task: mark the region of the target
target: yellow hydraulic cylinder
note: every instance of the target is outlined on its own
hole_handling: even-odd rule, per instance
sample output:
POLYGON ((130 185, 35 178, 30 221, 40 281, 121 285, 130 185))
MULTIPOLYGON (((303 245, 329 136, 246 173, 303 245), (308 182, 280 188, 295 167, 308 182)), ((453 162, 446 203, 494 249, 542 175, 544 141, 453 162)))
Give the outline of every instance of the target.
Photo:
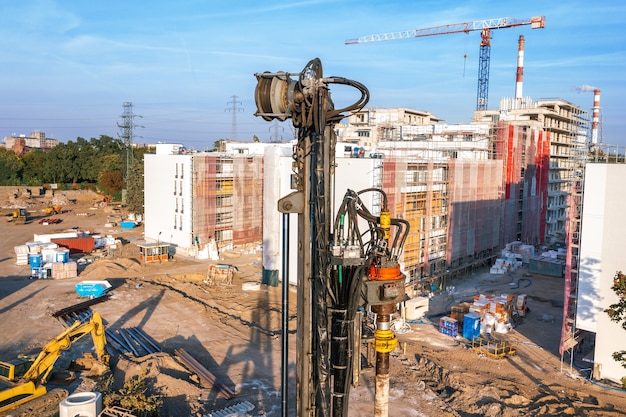
POLYGON ((384 239, 389 239, 390 237, 391 218, 391 214, 389 210, 383 208, 381 211, 379 219, 380 223, 380 226, 384 233, 384 239))

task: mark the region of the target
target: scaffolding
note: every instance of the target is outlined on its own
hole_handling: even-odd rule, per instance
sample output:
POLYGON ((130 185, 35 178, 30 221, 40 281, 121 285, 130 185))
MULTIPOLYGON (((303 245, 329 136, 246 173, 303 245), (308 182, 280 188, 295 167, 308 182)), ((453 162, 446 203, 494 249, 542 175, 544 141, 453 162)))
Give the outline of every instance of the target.
POLYGON ((505 121, 498 124, 497 139, 494 145, 496 158, 502 161, 504 173, 502 185, 503 223, 502 242, 522 241, 526 243, 536 245, 544 242, 545 230, 545 223, 549 190, 550 150, 550 136, 537 125, 533 126, 505 121))
POLYGON ((193 156, 193 205, 194 203, 192 218, 195 244, 204 244, 214 241, 218 250, 230 250, 235 246, 262 240, 263 156, 233 156, 225 154, 203 154, 193 156))
MULTIPOLYGON (((434 141, 425 147, 407 152, 405 148, 405 156, 386 156, 383 161, 382 188, 387 194, 389 206, 393 216, 405 219, 410 223, 410 232, 405 243, 402 262, 410 285, 429 291, 432 285, 441 286, 445 277, 488 262, 497 254, 497 249, 501 246, 500 235, 501 225, 499 221, 501 210, 502 161, 481 158, 486 149, 483 145, 475 154, 456 153, 451 157, 449 143, 438 143, 434 141)), ((392 151, 385 149, 389 154, 396 155, 400 153, 392 151)))
POLYGON ((404 269, 411 284, 445 273, 446 267, 446 252, 449 202, 448 195, 449 168, 446 161, 424 160, 391 157, 384 160, 383 167, 383 189, 387 193, 388 203, 393 216, 405 219, 410 223, 410 232, 404 245, 403 259, 404 269))
POLYGON ((252 242, 262 242, 263 197, 263 156, 235 156, 233 159, 233 219, 232 223, 233 237, 233 245, 240 245, 252 242))
POLYGON ((565 231, 566 251, 566 260, 564 286, 564 303, 560 345, 559 348, 562 364, 565 352, 569 350, 570 360, 570 366, 573 366, 574 355, 573 350, 580 340, 581 334, 576 328, 577 301, 578 297, 579 281, 580 242, 582 227, 583 197, 585 175, 585 166, 589 156, 588 145, 584 128, 586 124, 582 114, 579 120, 580 129, 573 130, 571 134, 568 161, 566 174, 567 184, 569 191, 567 198, 568 205, 567 220, 565 231))
POLYGON ((453 273, 469 265, 480 264, 487 262, 491 263, 498 254, 498 249, 502 247, 501 237, 502 191, 503 164, 501 160, 478 161, 455 159, 450 161, 450 219, 448 253, 447 258, 450 262, 449 269, 453 273))

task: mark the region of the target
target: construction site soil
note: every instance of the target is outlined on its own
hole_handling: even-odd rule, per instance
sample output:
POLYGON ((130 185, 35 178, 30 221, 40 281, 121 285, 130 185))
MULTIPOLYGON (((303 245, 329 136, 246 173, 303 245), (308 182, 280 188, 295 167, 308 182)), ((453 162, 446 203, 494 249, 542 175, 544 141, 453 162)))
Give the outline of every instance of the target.
MULTIPOLYGON (((98 194, 87 192, 57 192, 63 196, 63 211, 56 224, 40 224, 49 201, 44 196, 27 199, 30 220, 24 225, 15 225, 3 216, 0 233, 0 359, 7 360, 22 355, 36 355, 43 346, 65 328, 51 313, 84 301, 75 292, 75 284, 85 280, 107 280, 112 284, 111 299, 91 307, 102 315, 107 329, 139 328, 162 347, 162 352, 143 355, 117 354, 111 361, 116 388, 137 375, 147 378, 151 392, 162 396, 161 416, 202 416, 246 400, 254 406, 248 415, 281 416, 281 288, 261 285, 261 248, 252 246, 223 253, 220 262, 235 265, 238 270, 229 286, 207 281, 207 268, 216 262, 192 260, 178 255, 169 261, 142 264, 136 243, 143 240, 143 228, 125 229, 110 226, 111 207, 99 203, 98 194), (30 279, 29 267, 17 265, 13 247, 32 241, 34 234, 56 233, 72 228, 113 236, 124 242, 116 252, 87 255, 76 279, 30 279), (217 387, 203 382, 186 368, 173 351, 184 349, 214 375, 220 384, 235 394, 227 400, 217 387)), ((464 340, 439 333, 437 315, 401 326, 398 348, 391 354, 389 416, 626 416, 626 393, 614 385, 586 380, 588 372, 561 360, 558 349, 562 316, 563 282, 560 278, 532 275, 523 269, 507 275, 491 275, 484 269, 446 284, 455 290, 433 296, 433 305, 448 306, 471 299, 478 294, 527 294, 530 312, 514 330, 497 337, 513 344, 518 353, 497 359, 473 350, 464 340)), ((365 342, 361 352, 365 365, 357 385, 350 391, 349 416, 374 415, 374 367, 369 366, 365 342)), ((289 415, 295 415, 295 369, 296 289, 291 287, 289 306, 289 415)), ((72 360, 93 348, 87 337, 65 352, 54 368, 62 372, 72 360)), ((69 393, 95 390, 94 381, 81 373, 68 385, 49 385, 66 389, 69 393)), ((5 215, 19 202, 7 195, 0 200, 5 215)))

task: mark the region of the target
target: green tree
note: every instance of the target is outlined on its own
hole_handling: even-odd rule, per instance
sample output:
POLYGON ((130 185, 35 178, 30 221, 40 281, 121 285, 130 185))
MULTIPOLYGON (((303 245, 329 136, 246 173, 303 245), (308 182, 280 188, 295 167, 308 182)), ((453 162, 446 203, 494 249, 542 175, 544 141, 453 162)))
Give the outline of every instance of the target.
POLYGON ((97 151, 91 142, 79 137, 76 142, 77 153, 75 161, 77 173, 77 182, 97 182, 102 171, 97 151))
POLYGON ((121 139, 117 139, 106 135, 101 135, 99 139, 91 138, 90 142, 99 155, 107 154, 117 154, 122 155, 124 149, 124 145, 121 139))
POLYGON ((48 165, 48 155, 39 149, 37 149, 25 154, 22 158, 23 164, 22 183, 26 185, 38 185, 49 182, 48 176, 46 174, 46 168, 48 165))
POLYGON ((107 195, 112 195, 115 193, 120 192, 123 188, 123 177, 121 171, 106 171, 101 173, 99 178, 98 185, 99 189, 107 195))
POLYGON ((126 187, 127 191, 126 200, 126 206, 129 212, 143 215, 144 211, 144 186, 143 182, 144 178, 144 173, 143 160, 139 161, 136 161, 131 168, 129 177, 126 181, 126 187))
MULTIPOLYGON (((619 270, 614 277, 613 285, 611 288, 616 294, 618 298, 618 302, 610 305, 605 311, 608 315, 611 321, 622 324, 620 325, 626 332, 626 276, 619 270)), ((626 349, 613 353, 613 357, 615 361, 620 362, 626 369, 626 349)), ((622 379, 622 381, 626 387, 626 377, 622 379)))
POLYGON ((9 150, 5 148, 0 148, 0 184, 5 185, 19 185, 23 166, 22 160, 19 157, 13 150, 9 150))
POLYGON ((75 143, 71 141, 67 143, 60 143, 50 151, 48 161, 47 174, 52 178, 49 178, 50 182, 57 183, 65 183, 78 181, 78 170, 75 161, 77 157, 77 148, 75 143))
POLYGON ((226 141, 225 139, 219 139, 214 142, 214 148, 210 151, 222 151, 226 141))

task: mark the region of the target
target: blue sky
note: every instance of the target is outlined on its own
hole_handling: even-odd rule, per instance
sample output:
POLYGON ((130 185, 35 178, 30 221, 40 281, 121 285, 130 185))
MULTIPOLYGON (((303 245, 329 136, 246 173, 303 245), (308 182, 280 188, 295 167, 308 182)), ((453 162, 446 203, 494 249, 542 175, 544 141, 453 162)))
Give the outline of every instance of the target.
MULTIPOLYGON (((311 58, 321 58, 326 76, 340 76, 364 83, 371 92, 370 107, 404 107, 429 111, 451 123, 468 123, 472 118, 476 97, 480 32, 345 46, 346 38, 492 18, 546 16, 546 29, 532 30, 527 26, 492 31, 489 108, 497 108, 501 97, 514 97, 518 35, 525 35, 524 97, 566 99, 591 112, 593 92, 579 92, 574 87, 586 85, 601 88, 602 134, 605 143, 626 145, 626 3, 620 0, 551 2, 545 1, 372 1, 364 0, 242 1, 218 2, 199 0, 97 1, 41 0, 13 2, 0 2, 0 137, 39 130, 63 141, 107 135, 117 137, 123 101, 131 101, 138 116, 137 142, 177 141, 196 149, 211 148, 217 139, 235 137, 247 141, 256 135, 265 142, 279 136, 285 141, 292 137, 290 122, 277 126, 254 116, 255 73, 267 71, 299 72, 311 58), (235 99, 237 112, 231 111, 235 99)), ((356 98, 350 89, 331 88, 336 108, 350 104, 356 98)))

